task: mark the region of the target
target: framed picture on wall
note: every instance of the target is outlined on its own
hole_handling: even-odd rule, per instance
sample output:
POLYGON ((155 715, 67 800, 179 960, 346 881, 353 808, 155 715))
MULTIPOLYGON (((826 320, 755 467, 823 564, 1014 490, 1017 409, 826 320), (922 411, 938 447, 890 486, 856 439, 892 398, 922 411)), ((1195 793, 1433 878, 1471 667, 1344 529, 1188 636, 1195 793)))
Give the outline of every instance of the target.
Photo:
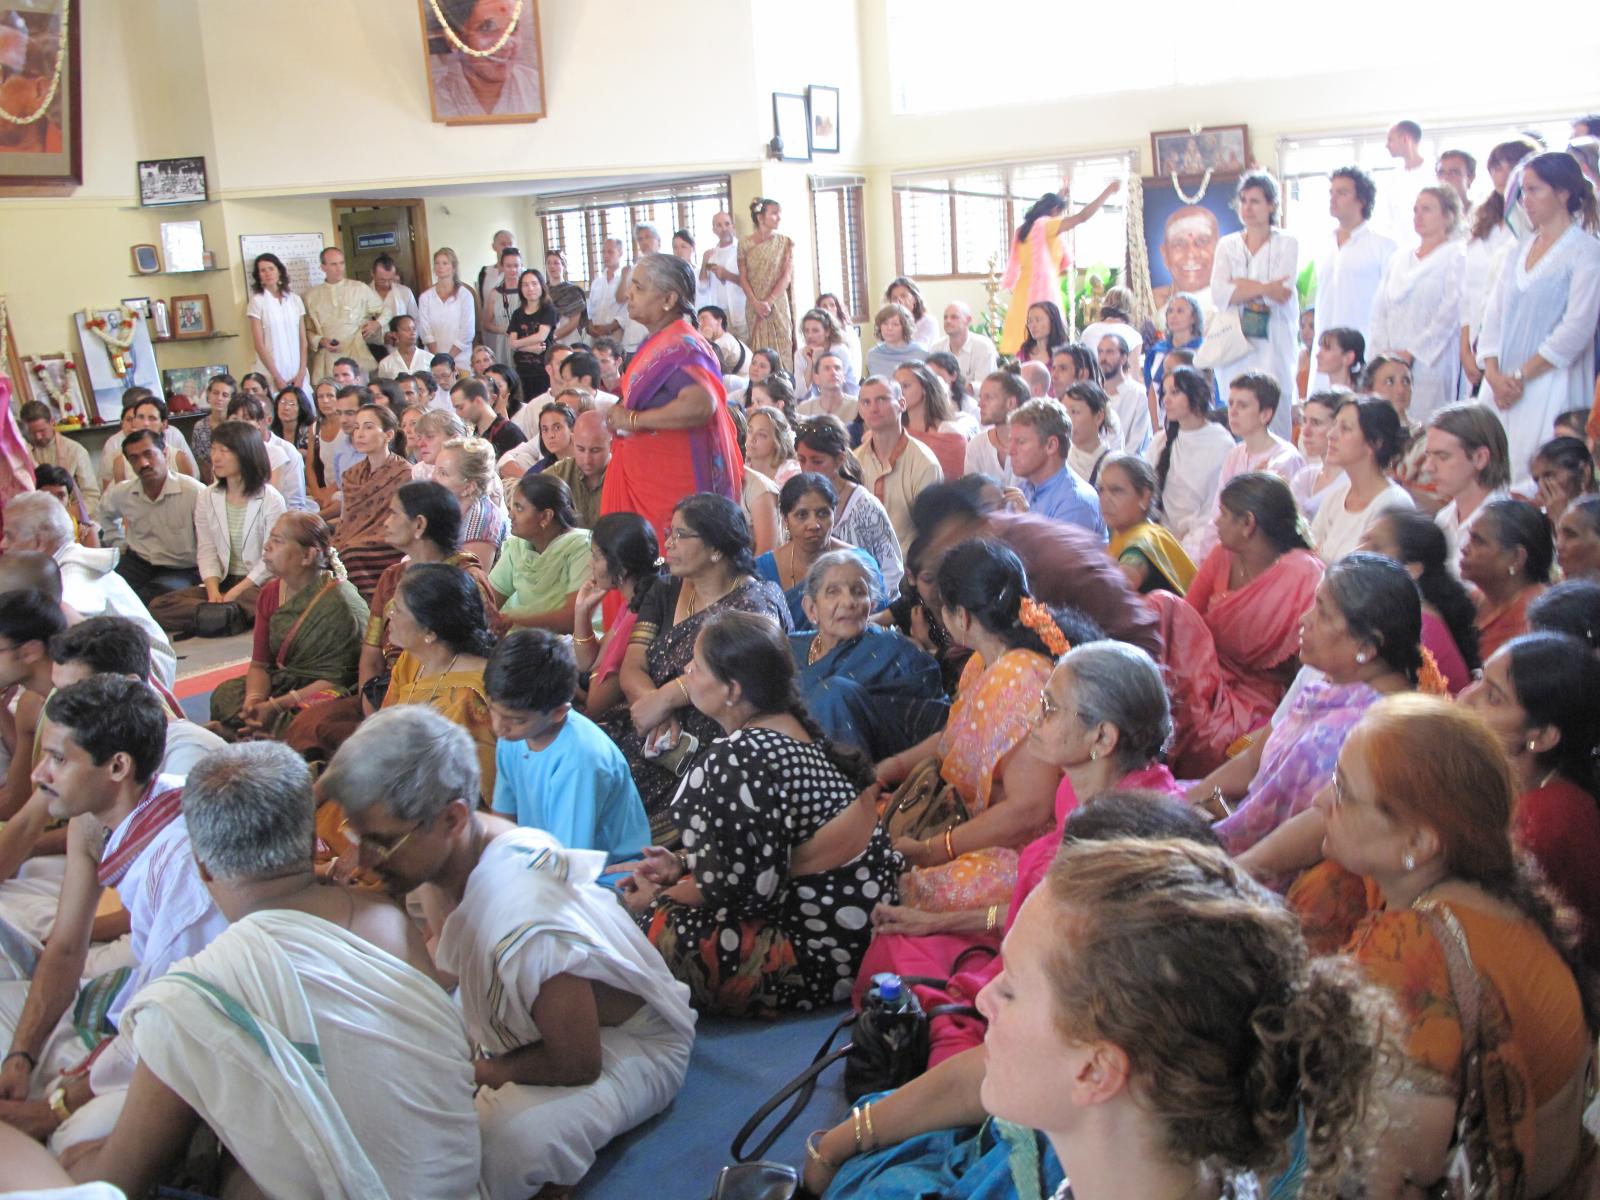
POLYGON ((161 265, 158 247, 152 244, 137 244, 131 247, 131 256, 134 273, 142 275, 160 273, 161 265))
POLYGON ((1244 172, 1249 162, 1248 132, 1245 124, 1200 129, 1196 131, 1180 130, 1151 133, 1153 172, 1163 176, 1199 176, 1209 171, 1215 174, 1237 175, 1244 172))
POLYGON ((228 369, 225 363, 207 366, 171 368, 162 370, 163 390, 169 401, 178 396, 185 396, 195 409, 206 410, 207 406, 204 402, 207 388, 211 379, 226 373, 228 369))
POLYGON ((82 183, 80 52, 83 3, 66 0, 53 4, 16 4, 0 27, 0 61, 7 77, 0 84, 0 106, 22 123, 0 122, 0 185, 52 185, 82 183))
POLYGON ((811 161, 809 114, 806 97, 800 94, 773 93, 774 131, 781 144, 780 158, 784 161, 811 161))
POLYGON ((1232 205, 1234 184, 1213 179, 1203 192, 1182 192, 1168 176, 1143 179, 1143 217, 1152 288, 1159 308, 1176 292, 1203 296, 1209 290, 1216 247, 1221 236, 1242 229, 1242 224, 1232 205))
POLYGON ((54 423, 69 422, 87 423, 87 415, 83 387, 77 371, 77 364, 69 355, 57 354, 23 358, 23 373, 26 378, 26 388, 17 388, 14 402, 18 405, 29 398, 44 403, 51 409, 54 423))
POLYGON ((812 153, 838 153, 840 148, 839 105, 839 90, 835 87, 819 85, 809 85, 807 89, 807 100, 809 112, 810 146, 812 153))
POLYGON ((533 122, 546 115, 537 0, 474 4, 460 0, 418 0, 431 108, 434 122, 457 125, 533 122))
POLYGON ((198 203, 208 200, 208 189, 204 156, 182 158, 140 161, 137 166, 140 200, 140 206, 152 207, 198 203))
POLYGON ((214 331, 209 296, 204 294, 173 296, 171 304, 174 328, 173 339, 209 337, 214 331))

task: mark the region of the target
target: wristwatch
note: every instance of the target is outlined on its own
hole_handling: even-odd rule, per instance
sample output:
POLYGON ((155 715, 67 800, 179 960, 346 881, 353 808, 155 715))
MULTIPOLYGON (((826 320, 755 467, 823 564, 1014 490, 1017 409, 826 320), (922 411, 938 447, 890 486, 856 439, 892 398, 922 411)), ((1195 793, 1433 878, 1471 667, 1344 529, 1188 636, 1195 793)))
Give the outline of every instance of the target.
POLYGON ((64 1123, 71 1115, 71 1111, 66 1102, 66 1089, 64 1085, 58 1085, 48 1095, 48 1103, 51 1110, 58 1120, 64 1123))

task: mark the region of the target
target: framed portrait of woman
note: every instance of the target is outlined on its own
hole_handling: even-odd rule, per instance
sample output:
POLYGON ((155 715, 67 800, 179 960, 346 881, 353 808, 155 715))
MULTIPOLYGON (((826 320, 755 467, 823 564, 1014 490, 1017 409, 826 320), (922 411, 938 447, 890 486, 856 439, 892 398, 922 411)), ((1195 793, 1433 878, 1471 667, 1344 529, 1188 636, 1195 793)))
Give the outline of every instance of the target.
POLYGON ((452 125, 536 122, 546 114, 537 0, 419 0, 430 103, 434 122, 452 125))

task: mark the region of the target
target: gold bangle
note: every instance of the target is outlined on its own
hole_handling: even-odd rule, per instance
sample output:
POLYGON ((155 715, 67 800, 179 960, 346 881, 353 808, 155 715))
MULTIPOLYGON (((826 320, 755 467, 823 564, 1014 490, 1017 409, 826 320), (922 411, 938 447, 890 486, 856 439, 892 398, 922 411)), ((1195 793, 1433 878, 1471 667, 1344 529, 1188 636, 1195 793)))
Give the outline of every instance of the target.
POLYGON ((957 856, 953 848, 952 840, 953 828, 946 830, 943 835, 945 852, 947 856, 947 862, 953 862, 957 856))
POLYGON ((597 639, 593 636, 587 637, 580 637, 575 632, 572 636, 575 644, 581 645, 594 643, 597 639))
POLYGON ((872 1102, 868 1102, 862 1109, 868 1144, 868 1149, 876 1148, 877 1141, 871 1115, 872 1102))
POLYGON ((805 1143, 805 1150, 808 1158, 816 1162, 828 1170, 837 1170, 839 1165, 824 1157, 816 1145, 817 1140, 826 1135, 830 1130, 816 1130, 807 1136, 805 1143))
POLYGON ((987 913, 985 931, 990 934, 996 929, 998 922, 999 904, 989 906, 987 913))
POLYGON ((681 675, 675 679, 682 693, 685 703, 692 703, 692 702, 685 683, 681 675))
POLYGON ((854 1106, 851 1112, 852 1127, 854 1140, 855 1154, 860 1155, 863 1151, 862 1109, 858 1106, 854 1106))

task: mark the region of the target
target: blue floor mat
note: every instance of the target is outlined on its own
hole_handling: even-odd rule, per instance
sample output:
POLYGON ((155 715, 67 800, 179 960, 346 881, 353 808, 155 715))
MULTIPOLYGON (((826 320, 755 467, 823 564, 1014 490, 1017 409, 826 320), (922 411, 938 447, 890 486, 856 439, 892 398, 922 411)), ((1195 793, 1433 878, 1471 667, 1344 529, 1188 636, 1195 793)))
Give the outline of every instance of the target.
MULTIPOLYGON (((589 1200, 646 1195, 663 1200, 706 1200, 719 1169, 731 1161, 728 1149, 737 1130, 762 1103, 808 1065, 823 1039, 845 1010, 841 1008, 819 1013, 797 1014, 772 1021, 701 1017, 687 1078, 673 1104, 663 1113, 608 1145, 574 1195, 589 1200)), ((768 1158, 798 1166, 804 1159, 804 1139, 811 1130, 830 1127, 846 1116, 849 1108, 843 1090, 843 1064, 826 1072, 810 1105, 770 1150, 768 1158)))

